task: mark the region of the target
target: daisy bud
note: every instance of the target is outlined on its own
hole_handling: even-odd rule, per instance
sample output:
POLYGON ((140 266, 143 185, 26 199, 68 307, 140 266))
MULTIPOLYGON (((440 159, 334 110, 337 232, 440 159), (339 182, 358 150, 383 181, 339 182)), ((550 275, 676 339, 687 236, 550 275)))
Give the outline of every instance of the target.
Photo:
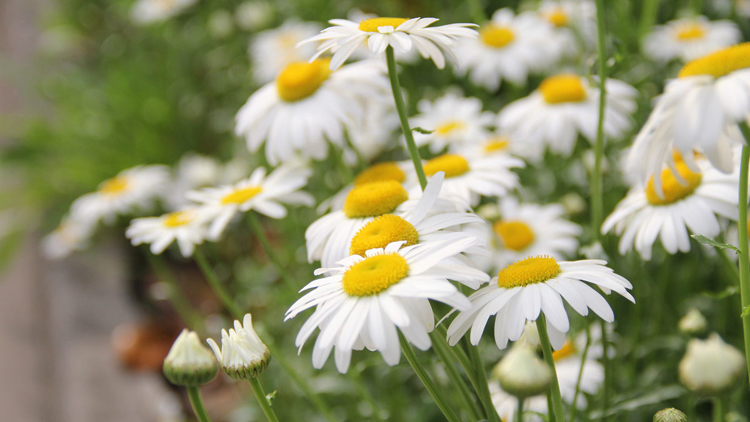
POLYGON ((682 333, 693 336, 701 334, 707 330, 707 323, 706 319, 698 309, 692 307, 683 318, 681 318, 678 324, 679 329, 682 333))
POLYGON ((673 408, 669 408, 661 410, 654 415, 653 422, 687 422, 687 418, 685 414, 681 411, 677 409, 673 408))
POLYGON ((734 347, 724 342, 718 334, 712 333, 707 340, 693 339, 688 343, 687 351, 679 365, 679 376, 682 383, 688 388, 698 395, 715 396, 732 390, 742 380, 745 369, 745 360, 741 352, 734 347))
POLYGON ((549 387, 552 375, 551 370, 548 365, 541 360, 533 349, 525 345, 517 344, 508 353, 493 370, 493 374, 498 380, 503 390, 520 398, 530 397, 544 393, 549 387))
POLYGON ((184 329, 175 341, 163 363, 163 372, 165 376, 172 384, 180 386, 200 386, 206 384, 215 378, 218 371, 218 365, 210 350, 203 345, 195 332, 184 329))
POLYGON ((213 339, 207 340, 223 369, 231 377, 239 380, 254 378, 267 367, 271 357, 269 349, 261 340, 252 327, 252 318, 250 314, 245 314, 242 324, 236 320, 233 328, 228 331, 222 329, 221 349, 213 339))

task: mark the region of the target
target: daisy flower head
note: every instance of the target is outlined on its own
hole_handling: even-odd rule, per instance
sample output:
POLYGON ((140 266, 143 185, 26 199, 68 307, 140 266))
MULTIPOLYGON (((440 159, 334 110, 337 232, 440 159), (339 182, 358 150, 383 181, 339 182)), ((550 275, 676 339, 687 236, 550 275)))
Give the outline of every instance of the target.
POLYGON ((678 78, 668 82, 662 95, 658 97, 653 110, 645 124, 636 137, 628 158, 628 171, 637 175, 644 184, 651 175, 660 173, 665 163, 672 162, 672 153, 675 148, 685 157, 689 157, 696 151, 703 153, 716 168, 726 173, 732 172, 735 164, 733 157, 732 144, 745 142, 737 125, 750 119, 750 42, 726 48, 687 63, 679 73, 678 78))
POLYGON ((664 25, 655 26, 653 30, 644 40, 644 53, 652 59, 664 62, 676 59, 687 62, 693 60, 734 44, 741 40, 741 32, 735 23, 727 20, 719 21, 710 21, 704 16, 691 17, 679 19, 668 22, 664 25))
POLYGON ((516 85, 525 85, 529 73, 537 73, 546 69, 560 57, 562 53, 556 42, 550 42, 553 38, 552 26, 531 11, 517 15, 509 8, 496 10, 489 22, 481 26, 478 38, 463 40, 456 52, 460 65, 458 72, 467 74, 473 83, 493 91, 499 88, 504 79, 516 85))
POLYGON ((427 100, 420 100, 417 106, 419 114, 410 120, 411 127, 419 127, 433 132, 428 134, 418 132, 414 133, 415 142, 420 146, 429 144, 430 150, 434 153, 440 152, 447 146, 455 146, 473 142, 488 137, 489 132, 486 128, 494 124, 493 114, 482 110, 482 102, 478 98, 464 97, 455 92, 450 92, 432 102, 427 100))
POLYGON ((56 229, 44 237, 41 244, 42 252, 46 258, 55 260, 62 259, 70 255, 71 253, 85 249, 94 231, 94 225, 89 221, 79 221, 66 215, 56 229))
POLYGON ((589 0, 544 0, 539 5, 538 12, 541 17, 552 25, 554 38, 558 43, 560 51, 567 55, 574 54, 582 47, 592 46, 596 32, 596 7, 594 2, 589 0))
POLYGON ((390 45, 398 53, 406 53, 415 48, 423 58, 432 60, 439 69, 444 68, 446 57, 455 64, 457 61, 453 50, 459 38, 474 38, 479 34, 470 27, 478 25, 469 23, 450 24, 434 27, 429 26, 439 20, 435 18, 410 18, 377 17, 363 20, 359 23, 344 19, 333 19, 328 22, 334 26, 326 28, 318 35, 303 41, 300 45, 313 42, 322 42, 312 60, 329 51, 333 54, 330 63, 330 69, 335 70, 344 63, 359 46, 365 44, 373 54, 382 55, 390 45))
POLYGON ((344 146, 343 156, 344 162, 352 166, 356 166, 359 160, 372 161, 382 153, 394 147, 397 139, 393 132, 400 127, 400 121, 393 104, 386 102, 374 101, 366 103, 363 118, 346 128, 349 137, 350 145, 344 146))
POLYGON ((71 206, 71 217, 81 222, 86 221, 93 225, 100 221, 110 224, 119 216, 141 211, 146 211, 153 207, 157 198, 163 195, 168 187, 170 177, 168 167, 161 165, 144 165, 124 170, 112 178, 104 181, 100 184, 98 190, 84 195, 75 200, 71 206))
POLYGON ((344 67, 334 72, 328 69, 328 59, 320 59, 309 62, 294 62, 286 66, 279 74, 275 81, 264 86, 254 93, 236 115, 235 133, 245 138, 250 152, 256 152, 265 142, 265 154, 270 164, 274 165, 291 160, 298 155, 320 160, 327 157, 329 143, 342 147, 345 143, 345 129, 349 126, 360 122, 367 110, 365 104, 370 102, 385 101, 389 93, 384 64, 373 61, 359 62, 344 67))
POLYGON ((208 235, 208 226, 205 222, 209 216, 204 208, 192 207, 176 211, 156 217, 135 218, 126 231, 126 237, 130 239, 134 246, 146 243, 151 244, 150 249, 153 254, 160 254, 171 244, 176 241, 183 256, 188 257, 192 255, 196 246, 202 243, 208 235))
MULTIPOLYGON (((350 57, 359 60, 363 60, 377 58, 384 59, 384 56, 374 54, 365 43, 362 43, 353 51, 350 57)), ((348 10, 347 19, 353 22, 360 22, 371 19, 379 18, 378 15, 371 13, 366 13, 356 8, 348 10)), ((420 58, 419 53, 414 48, 406 52, 401 52, 397 51, 395 55, 397 62, 413 64, 420 58)))
POLYGON ((523 142, 511 136, 504 130, 498 130, 489 134, 483 141, 456 145, 451 145, 450 152, 456 152, 465 156, 470 160, 483 157, 509 155, 519 157, 530 163, 540 163, 543 158, 544 150, 538 146, 527 142, 523 142))
POLYGON ((255 79, 258 83, 264 84, 271 81, 287 66, 292 63, 305 61, 315 53, 315 44, 304 45, 297 48, 299 42, 315 35, 320 31, 320 25, 312 22, 304 22, 294 19, 288 19, 280 26, 276 28, 262 31, 253 36, 248 51, 253 64, 253 71, 255 79))
POLYGON ((471 329, 470 341, 477 346, 491 315, 495 315, 494 337, 498 349, 504 349, 509 341, 515 341, 520 338, 528 321, 537 321, 542 311, 546 318, 546 324, 552 346, 556 351, 563 347, 565 336, 570 327, 568 316, 564 305, 565 301, 579 314, 586 316, 590 308, 606 322, 614 321, 614 313, 605 299, 589 285, 595 285, 608 294, 613 291, 634 302, 633 298, 627 290, 633 287, 626 279, 616 274, 600 260, 559 261, 549 256, 536 256, 527 258, 505 267, 487 286, 480 289, 468 298, 472 303, 471 309, 461 312, 453 321, 447 331, 449 344, 454 345, 471 329))
MULTIPOLYGON (((553 152, 566 157, 571 155, 579 134, 593 143, 596 138, 599 110, 599 89, 585 78, 574 74, 560 74, 546 78, 532 94, 509 104, 500 113, 499 118, 500 126, 509 131, 515 139, 523 139, 541 146, 545 145, 553 152)), ((619 80, 607 79, 606 84, 607 95, 604 122, 604 133, 609 138, 622 138, 633 124, 631 115, 635 111, 637 91, 629 85, 619 80)))
MULTIPOLYGON (((453 200, 473 207, 479 204, 480 196, 491 197, 500 197, 519 187, 519 177, 511 169, 524 167, 525 163, 521 159, 507 155, 499 155, 470 159, 466 156, 455 153, 446 153, 425 162, 423 166, 425 174, 429 178, 440 172, 444 173, 445 178, 441 192, 441 197, 449 200, 453 200)), ((413 191, 418 191, 419 185, 416 175, 412 175, 406 185, 413 191)))
POLYGON ((311 169, 294 165, 284 165, 267 174, 265 168, 261 167, 254 170, 250 177, 234 184, 188 192, 187 198, 197 203, 210 221, 208 237, 211 241, 219 238, 226 227, 236 214, 253 210, 270 218, 279 219, 286 217, 287 211, 283 204, 313 206, 314 200, 310 194, 300 191, 307 183, 311 173, 311 169))
POLYGON ((210 156, 188 153, 181 158, 174 170, 174 177, 165 195, 165 199, 170 209, 176 210, 188 205, 185 195, 188 191, 203 187, 212 186, 221 183, 231 183, 247 176, 244 164, 241 169, 236 169, 233 162, 225 164, 210 156))
POLYGON ((351 183, 347 185, 330 198, 322 202, 317 210, 319 214, 331 210, 341 210, 345 204, 347 196, 354 188, 368 183, 392 180, 402 184, 407 180, 407 174, 414 171, 412 161, 387 161, 385 162, 375 163, 358 174, 351 183))
POLYGON ((315 368, 322 368, 334 347, 336 367, 342 374, 348 370, 353 350, 367 349, 380 352, 387 364, 396 365, 401 357, 397 328, 407 340, 421 350, 428 350, 432 344, 428 334, 434 329, 434 316, 429 300, 441 301, 457 309, 467 309, 470 305, 467 299, 448 279, 462 278, 461 271, 454 272, 438 264, 468 248, 476 239, 465 237, 460 239, 404 246, 405 242, 394 242, 384 248, 368 250, 364 256, 352 255, 340 261, 335 267, 317 269, 315 275, 326 275, 313 281, 302 289, 310 291, 291 306, 286 315, 286 321, 315 306, 315 311, 299 331, 295 344, 301 349, 316 329, 321 329, 313 348, 312 362, 315 368))
POLYGON ((131 10, 131 18, 135 23, 144 25, 164 21, 169 19, 179 14, 197 2, 199 0, 138 0, 133 6, 131 10))
POLYGON ((666 251, 671 254, 690 251, 690 241, 689 232, 713 238, 719 235, 721 231, 719 216, 736 221, 738 216, 739 173, 725 174, 712 167, 705 158, 697 158, 692 165, 699 168, 695 172, 679 153, 674 153, 673 167, 663 169, 660 175, 651 177, 646 184, 636 184, 605 220, 602 226, 602 233, 612 232, 621 237, 619 244, 619 253, 624 254, 633 247, 644 260, 650 260, 653 246, 658 237, 666 251))

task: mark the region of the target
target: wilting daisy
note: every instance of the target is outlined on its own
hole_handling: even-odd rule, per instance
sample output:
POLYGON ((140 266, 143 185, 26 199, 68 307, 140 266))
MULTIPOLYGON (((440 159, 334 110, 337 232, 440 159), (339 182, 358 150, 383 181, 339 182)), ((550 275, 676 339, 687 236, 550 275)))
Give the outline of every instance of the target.
POLYGON ((494 121, 492 112, 482 112, 483 104, 478 98, 464 97, 455 92, 450 92, 432 102, 427 100, 420 100, 417 106, 420 114, 410 119, 410 125, 434 132, 427 134, 418 132, 414 132, 414 138, 417 145, 428 145, 433 153, 439 152, 447 146, 454 146, 458 144, 476 143, 489 135, 488 127, 493 125, 494 121))
POLYGON ((634 302, 633 298, 627 290, 632 288, 631 284, 605 265, 605 260, 587 260, 560 262, 549 256, 537 256, 527 258, 505 267, 490 283, 470 296, 471 310, 461 312, 453 321, 448 330, 448 341, 453 346, 471 328, 471 344, 478 344, 490 316, 495 315, 494 337, 497 347, 504 350, 509 340, 516 341, 522 336, 527 321, 536 321, 543 311, 552 347, 557 350, 563 346, 565 335, 570 327, 563 299, 578 313, 585 316, 590 308, 606 322, 614 321, 614 313, 605 299, 588 284, 596 285, 606 293, 613 291, 634 302))
POLYGON ((596 7, 594 2, 589 0, 545 0, 539 5, 538 12, 553 28, 553 39, 548 41, 556 41, 560 50, 566 54, 576 53, 580 48, 592 45, 596 32, 596 7))
POLYGON ((388 83, 383 64, 371 61, 355 63, 332 73, 328 68, 328 60, 321 59, 310 62, 294 62, 285 67, 274 82, 266 85, 254 93, 236 115, 235 133, 245 138, 250 151, 255 152, 265 143, 265 155, 272 165, 287 161, 298 155, 320 160, 327 156, 329 143, 342 147, 345 143, 345 127, 360 121, 365 113, 365 102, 386 101, 388 83))
POLYGON ((655 26, 652 32, 644 39, 644 52, 652 59, 662 61, 677 59, 684 61, 693 60, 734 44, 741 40, 741 33, 736 24, 731 21, 709 21, 705 16, 695 16, 697 17, 684 18, 671 21, 665 25, 655 26))
POLYGON ((75 251, 83 250, 88 244, 94 230, 94 223, 78 221, 66 216, 61 222, 56 229, 43 238, 41 245, 42 251, 45 257, 52 259, 61 259, 66 257, 75 251))
POLYGON ((619 253, 624 254, 631 248, 636 249, 644 260, 651 259, 652 248, 658 237, 668 253, 689 252, 691 242, 688 231, 712 238, 718 236, 721 231, 718 215, 736 221, 738 217, 738 206, 739 176, 737 172, 733 174, 725 174, 715 169, 703 157, 694 160, 700 171, 695 173, 678 153, 673 160, 674 170, 666 168, 660 173, 661 193, 657 190, 655 181, 656 177, 652 176, 646 185, 639 184, 632 188, 602 225, 602 233, 613 232, 621 237, 619 245, 619 253))
POLYGON ((133 6, 131 10, 131 16, 133 21, 140 24, 147 24, 157 22, 164 21, 180 13, 197 2, 199 0, 138 0, 133 6))
POLYGON ((477 25, 468 23, 451 24, 435 27, 427 27, 439 19, 433 18, 414 18, 410 19, 400 18, 379 17, 364 20, 359 23, 343 19, 334 19, 329 21, 333 26, 325 29, 318 35, 302 42, 301 45, 311 42, 322 42, 313 59, 328 51, 333 53, 329 68, 335 70, 344 63, 357 47, 366 43, 372 53, 380 55, 390 46, 398 53, 406 53, 415 48, 423 58, 432 59, 436 66, 441 69, 445 67, 445 57, 455 63, 454 49, 459 38, 472 38, 477 36, 477 32, 469 27, 477 25))
POLYGON ((532 12, 522 13, 516 16, 511 9, 506 8, 495 11, 491 20, 480 28, 478 39, 463 40, 456 52, 460 65, 459 72, 468 73, 472 82, 494 91, 500 86, 502 80, 507 80, 516 85, 525 85, 529 73, 539 73, 559 58, 563 52, 554 41, 552 26, 532 12))
MULTIPOLYGON (((511 103, 502 110, 499 117, 500 125, 511 133, 514 138, 521 139, 540 145, 547 145, 551 151, 569 157, 575 146, 575 142, 580 134, 591 142, 595 142, 598 123, 599 91, 597 87, 590 85, 586 78, 571 74, 561 74, 546 78, 531 95, 511 103)), ((604 133, 608 138, 621 138, 631 127, 633 122, 631 116, 636 108, 637 91, 628 84, 614 79, 607 79, 606 84, 607 91, 604 124, 604 133)))
POLYGON ((660 173, 665 163, 672 160, 672 153, 675 148, 685 157, 690 159, 694 150, 703 153, 716 168, 726 173, 732 172, 734 165, 732 146, 735 142, 743 142, 742 135, 737 125, 750 117, 750 43, 743 43, 711 54, 686 64, 679 73, 679 77, 668 83, 663 94, 658 99, 646 123, 636 137, 628 159, 628 169, 645 183, 651 175, 660 173))
POLYGON ((404 242, 391 243, 383 249, 373 249, 366 252, 366 256, 354 255, 340 261, 336 267, 319 269, 314 273, 325 276, 309 283, 303 290, 312 290, 293 304, 286 314, 287 320, 314 306, 316 310, 299 331, 295 343, 300 349, 318 327, 320 331, 313 348, 313 367, 320 368, 324 365, 334 347, 336 367, 342 374, 347 371, 350 363, 352 351, 364 348, 380 352, 387 364, 396 365, 401 357, 397 328, 409 342, 421 350, 427 350, 431 345, 429 334, 434 328, 434 316, 429 300, 439 301, 461 310, 469 308, 470 303, 448 279, 463 276, 440 266, 441 262, 462 252, 476 240, 465 237, 454 241, 430 242, 412 246, 403 246, 404 242))
POLYGON ((260 32, 252 38, 249 48, 249 53, 253 64, 252 68, 256 81, 263 84, 273 80, 284 68, 292 63, 306 61, 315 53, 316 44, 308 44, 297 48, 298 43, 317 34, 320 30, 320 25, 316 23, 299 21, 295 19, 289 19, 279 27, 260 32))
MULTIPOLYGON (((445 172, 445 179, 441 193, 441 197, 454 200, 474 206, 478 204, 481 196, 490 197, 500 197, 519 186, 519 177, 511 169, 524 167, 525 163, 521 159, 506 155, 498 155, 470 160, 460 154, 447 153, 427 161, 424 165, 425 174, 429 178, 439 172, 445 172)), ((418 190, 419 186, 415 175, 407 184, 413 192, 418 190)))
POLYGON ((193 254, 195 246, 201 244, 206 238, 208 234, 208 226, 205 222, 209 216, 204 208, 194 207, 176 211, 157 217, 138 218, 133 220, 126 231, 126 237, 130 238, 134 246, 146 243, 151 244, 150 251, 155 254, 160 254, 171 244, 176 241, 183 256, 188 257, 193 254))
POLYGON ((108 224, 113 223, 117 216, 129 214, 138 211, 142 212, 152 208, 157 198, 165 192, 169 181, 169 168, 161 165, 136 166, 123 171, 114 177, 101 183, 97 191, 82 196, 74 201, 71 207, 71 217, 79 221, 89 221, 92 225, 101 220, 108 224))
POLYGON ((312 196, 299 190, 306 185, 311 174, 311 169, 287 165, 277 168, 266 176, 266 169, 261 167, 256 169, 249 178, 235 184, 192 191, 186 195, 189 199, 198 203, 202 209, 211 220, 209 231, 209 239, 214 240, 220 236, 233 217, 238 213, 252 210, 272 218, 279 219, 284 218, 287 214, 287 210, 282 204, 313 206, 314 201, 312 196))

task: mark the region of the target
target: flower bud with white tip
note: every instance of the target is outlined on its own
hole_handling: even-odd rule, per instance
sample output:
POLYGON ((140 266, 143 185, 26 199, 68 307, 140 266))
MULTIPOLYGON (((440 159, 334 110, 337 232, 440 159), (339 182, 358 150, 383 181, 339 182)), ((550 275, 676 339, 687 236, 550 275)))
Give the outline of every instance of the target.
POLYGON ((534 349, 524 344, 517 343, 493 370, 493 376, 498 379, 503 389, 507 392, 519 398, 525 398, 541 394, 547 391, 550 385, 552 374, 550 367, 538 357, 534 349))
POLYGON ((207 340, 223 369, 231 377, 239 380, 254 378, 265 369, 271 358, 270 351, 262 341, 252 327, 252 318, 250 314, 245 314, 242 324, 236 320, 233 328, 228 331, 222 329, 221 349, 213 339, 207 340))
POLYGON ((163 363, 163 372, 165 376, 172 384, 180 386, 195 387, 206 384, 215 378, 218 372, 218 365, 210 350, 203 345, 195 332, 184 329, 175 341, 163 363))
POLYGON ((691 308, 687 313, 687 314, 680 319, 678 325, 679 331, 685 334, 694 336, 699 335, 705 332, 707 328, 707 320, 699 310, 695 308, 691 308))
POLYGON ((687 418, 685 414, 681 411, 677 409, 673 408, 667 408, 658 412, 654 415, 653 422, 687 422, 687 418))
POLYGON ((732 390, 738 385, 744 376, 745 366, 745 360, 743 354, 736 348, 724 342, 718 334, 712 333, 707 340, 692 339, 688 344, 686 353, 679 365, 679 378, 686 387, 698 395, 715 396, 732 390))

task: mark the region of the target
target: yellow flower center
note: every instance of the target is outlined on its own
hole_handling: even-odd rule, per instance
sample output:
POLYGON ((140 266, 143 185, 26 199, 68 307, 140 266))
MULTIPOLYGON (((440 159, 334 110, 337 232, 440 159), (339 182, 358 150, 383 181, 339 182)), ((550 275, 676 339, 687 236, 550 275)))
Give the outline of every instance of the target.
POLYGON ((532 244, 535 238, 535 235, 532 229, 525 223, 521 221, 501 221, 494 222, 493 228, 502 241, 505 247, 514 251, 522 251, 532 244))
POLYGON ((579 76, 570 74, 563 74, 546 78, 540 85, 539 88, 546 103, 551 104, 556 104, 568 102, 579 102, 585 100, 587 96, 586 90, 579 76))
POLYGON ((241 204, 247 201, 255 196, 263 190, 260 186, 252 186, 250 187, 236 190, 228 194, 223 197, 221 203, 226 205, 227 204, 241 204))
POLYGON ((362 172, 355 178, 354 183, 355 186, 360 186, 368 183, 380 181, 391 180, 402 183, 406 180, 406 173, 401 169, 397 163, 393 162, 385 162, 376 164, 367 169, 362 172))
POLYGON ((359 27, 360 31, 378 33, 378 28, 381 27, 390 26, 395 29, 400 25, 408 20, 404 18, 381 17, 377 18, 373 18, 364 20, 360 22, 359 27))
POLYGON ((678 178, 670 168, 664 169, 661 174, 661 178, 663 197, 656 192, 653 175, 649 180, 645 191, 648 202, 653 205, 668 205, 676 202, 692 194, 700 184, 702 179, 702 174, 693 172, 682 160, 680 156, 675 156, 675 166, 680 178, 678 178))
POLYGON ((470 169, 468 161, 462 156, 454 154, 444 154, 428 161, 424 166, 424 171, 427 176, 431 176, 440 171, 445 172, 445 177, 447 178, 459 176, 467 173, 470 169))
POLYGON ((391 180, 374 182, 354 187, 350 193, 348 194, 343 207, 343 211, 348 218, 357 218, 377 216, 390 213, 394 211, 396 207, 408 199, 408 194, 399 182, 391 180))
POLYGON ((562 360, 575 354, 576 352, 576 347, 571 341, 567 340, 566 341, 561 349, 553 352, 553 358, 555 362, 562 360))
POLYGON ((400 281, 408 275, 409 267, 405 258, 395 252, 391 254, 378 255, 367 258, 349 268, 343 276, 343 288, 346 293, 351 296, 369 296, 379 294, 400 281))
POLYGON ((741 69, 750 68, 750 42, 740 44, 726 48, 687 63, 678 74, 679 78, 700 75, 709 75, 717 78, 741 69))
POLYGON ((288 65, 282 70, 277 78, 276 83, 278 93, 281 99, 288 102, 298 101, 313 95, 329 77, 331 73, 329 67, 330 59, 318 59, 311 63, 303 62, 294 62, 288 65))
POLYGON ((116 196, 122 193, 127 190, 129 186, 127 178, 120 176, 115 177, 105 181, 100 185, 99 192, 106 195, 111 196, 116 196))
POLYGON ((557 27, 562 27, 567 25, 569 21, 569 17, 562 8, 556 8, 555 10, 547 15, 547 20, 552 24, 557 27))
POLYGON ((467 125, 461 121, 449 121, 440 125, 436 128, 435 132, 440 135, 447 135, 455 131, 464 129, 467 125))
POLYGON ((489 24, 488 25, 480 29, 480 38, 483 43, 494 48, 502 48, 513 42, 515 37, 513 30, 511 28, 504 26, 500 26, 489 24))
POLYGON ((178 211, 167 214, 163 222, 164 226, 172 228, 177 227, 184 225, 188 223, 192 220, 193 213, 188 211, 178 211))
POLYGON ((535 257, 529 257, 508 266, 499 272, 498 277, 498 286, 508 289, 516 287, 522 287, 531 284, 544 282, 553 278, 561 273, 561 268, 554 258, 547 256, 539 256, 535 257))
POLYGON ((692 41, 704 38, 706 31, 702 24, 695 23, 684 25, 677 28, 675 34, 676 38, 680 41, 692 41))
POLYGON ((485 153, 492 153, 505 150, 508 148, 510 142, 507 138, 503 137, 498 137, 485 142, 483 145, 483 149, 485 153))
POLYGON ((367 250, 378 248, 383 248, 392 242, 403 241, 407 241, 406 246, 417 244, 419 239, 419 234, 412 224, 400 217, 392 214, 386 214, 378 217, 371 221, 361 228, 352 240, 350 251, 350 255, 364 255, 367 250))

